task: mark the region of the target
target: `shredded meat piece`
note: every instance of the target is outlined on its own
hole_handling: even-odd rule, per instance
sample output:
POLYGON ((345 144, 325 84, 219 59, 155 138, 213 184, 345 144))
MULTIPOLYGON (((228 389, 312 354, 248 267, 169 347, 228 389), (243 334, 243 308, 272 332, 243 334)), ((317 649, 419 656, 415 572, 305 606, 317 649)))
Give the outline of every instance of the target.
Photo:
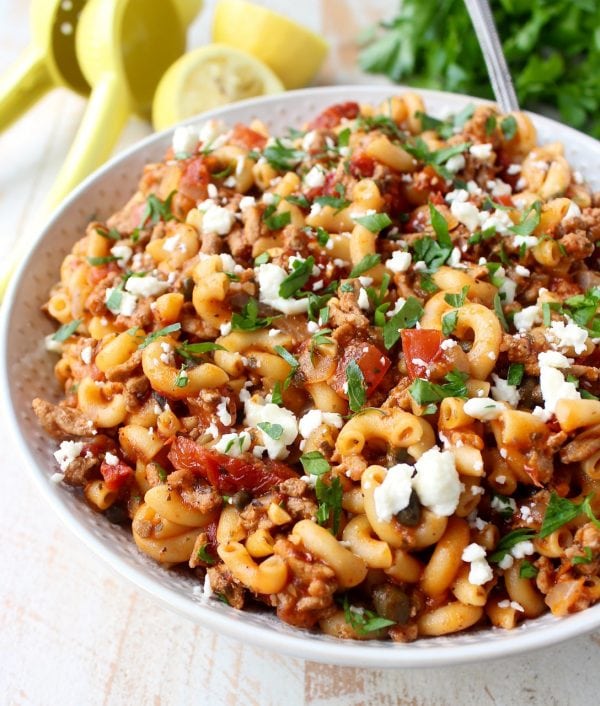
POLYGON ((555 583, 555 572, 554 567, 550 559, 542 556, 534 564, 538 569, 538 573, 536 577, 536 583, 537 587, 545 596, 555 583))
POLYGON ((145 328, 151 325, 153 321, 152 311, 150 305, 150 301, 147 299, 139 299, 135 309, 135 310, 131 316, 118 315, 116 319, 117 326, 122 326, 126 328, 134 328, 136 327, 145 328))
POLYGON ((580 218, 581 221, 589 239, 594 242, 600 240, 600 208, 596 204, 596 200, 594 207, 584 209, 580 218))
POLYGON ((285 250, 290 250, 294 252, 298 252, 302 255, 308 252, 307 247, 309 240, 307 233, 295 225, 291 224, 284 227, 282 233, 285 250))
POLYGON ((138 190, 132 197, 125 205, 125 206, 110 217, 107 221, 108 228, 115 228, 122 233, 131 233, 140 223, 142 214, 146 206, 146 199, 143 193, 138 190))
POLYGON ((258 206, 251 206, 242 210, 242 216, 243 228, 234 228, 229 234, 227 239, 232 256, 239 259, 246 259, 250 258, 252 251, 252 247, 262 235, 261 210, 258 206))
POLYGON ((524 363, 526 374, 539 376, 538 354, 549 347, 544 337, 543 332, 525 333, 514 335, 504 333, 499 351, 507 353, 508 359, 511 363, 515 362, 524 363))
POLYGON ((307 488, 307 482, 299 478, 291 478, 283 481, 279 484, 279 488, 280 492, 292 498, 301 498, 304 494, 307 488))
POLYGON ((203 319, 198 316, 191 302, 185 302, 181 316, 181 321, 182 331, 203 340, 213 339, 219 335, 219 328, 212 326, 203 319))
POLYGON ((289 497, 286 503, 286 509, 294 521, 298 521, 302 519, 315 519, 317 512, 317 504, 313 501, 307 498, 289 497))
POLYGON ((150 385, 148 380, 143 374, 129 379, 125 384, 124 391, 126 406, 128 411, 135 411, 140 407, 144 398, 150 389, 150 385))
POLYGON ((93 456, 87 457, 77 457, 71 462, 64 472, 64 482, 72 486, 84 486, 87 481, 92 474, 92 472, 99 464, 99 460, 93 456))
POLYGON ((574 232, 568 233, 561 238, 558 242, 563 246, 568 256, 575 260, 582 260, 588 257, 593 253, 595 248, 594 243, 589 240, 588 237, 584 231, 579 230, 574 232))
POLYGON ((362 329, 367 329, 369 325, 369 321, 358 306, 357 299, 358 287, 356 291, 340 292, 339 298, 335 297, 331 298, 328 305, 330 314, 329 321, 333 327, 340 327, 346 325, 353 327, 356 335, 357 330, 362 329))
POLYGON ((222 506, 222 498, 218 492, 201 478, 192 472, 183 470, 177 470, 169 474, 168 479, 168 489, 178 492, 183 502, 199 512, 208 513, 222 506))
POLYGON ((274 553, 284 559, 289 570, 291 580, 283 591, 272 597, 272 601, 277 610, 278 617, 288 623, 300 627, 310 628, 321 619, 333 613, 336 609, 333 600, 333 596, 338 586, 333 569, 305 552, 298 546, 286 539, 278 539, 273 547, 274 553))
POLYGON ((142 350, 136 350, 130 357, 130 358, 123 363, 116 365, 108 370, 105 375, 108 381, 123 382, 129 378, 138 368, 141 364, 142 354, 142 350))
POLYGON ((418 627, 416 623, 409 623, 405 625, 395 625, 390 628, 388 633, 391 639, 395 642, 408 643, 416 640, 418 635, 418 627))
POLYGON ((600 429, 597 425, 579 435, 569 443, 562 448, 560 452, 560 458, 562 462, 566 464, 580 462, 590 457, 600 449, 600 437, 598 436, 600 429))
POLYGON ((600 530, 592 522, 588 522, 577 530, 573 539, 573 544, 565 550, 565 559, 571 563, 575 572, 584 576, 593 576, 597 574, 600 567, 600 530), (576 564, 572 563, 575 557, 585 558, 586 561, 576 564), (587 558, 591 558, 588 562, 587 558), (591 550, 591 557, 589 553, 591 550))
POLYGON ((55 405, 39 398, 35 398, 32 403, 33 410, 41 424, 48 434, 59 439, 65 439, 71 436, 77 436, 81 437, 88 436, 93 432, 93 422, 85 417, 83 413, 77 409, 59 405, 55 405))
POLYGON ((269 530, 273 528, 274 524, 267 515, 268 507, 272 500, 272 496, 262 496, 264 497, 254 499, 251 503, 246 506, 240 515, 242 525, 247 532, 251 533, 259 529, 264 529, 269 530))
POLYGON ((201 244, 200 251, 204 254, 208 255, 219 254, 222 248, 222 239, 217 233, 203 233, 201 237, 201 244))
POLYGON ((233 577, 231 573, 223 563, 207 569, 211 587, 213 592, 221 595, 227 599, 229 605, 239 610, 243 609, 245 600, 245 588, 233 577))

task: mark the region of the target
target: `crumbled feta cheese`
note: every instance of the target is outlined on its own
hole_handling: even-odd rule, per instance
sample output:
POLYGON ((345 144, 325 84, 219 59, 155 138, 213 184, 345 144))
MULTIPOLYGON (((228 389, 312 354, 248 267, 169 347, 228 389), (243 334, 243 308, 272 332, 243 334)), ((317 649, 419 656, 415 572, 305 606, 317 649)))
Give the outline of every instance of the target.
POLYGON ((118 465, 119 461, 119 457, 107 450, 104 460, 107 465, 114 466, 118 465))
POLYGON ((447 160, 445 164, 445 168, 450 172, 454 174, 464 168, 465 164, 465 159, 462 154, 458 154, 451 157, 447 160))
MULTIPOLYGON (((109 305, 109 301, 116 288, 107 288, 105 295, 105 302, 112 313, 116 315, 120 314, 127 317, 133 314, 137 305, 137 297, 130 293, 122 291, 118 306, 113 306, 109 305)), ((128 282, 134 279, 139 279, 137 278, 129 278, 128 282)))
POLYGON ((287 447, 294 442, 298 434, 298 422, 293 412, 281 406, 270 403, 262 404, 250 399, 245 404, 245 425, 256 427, 260 423, 279 424, 282 428, 282 433, 278 439, 274 439, 260 428, 261 440, 267 451, 269 458, 279 460, 286 458, 289 454, 287 447))
POLYGON ((386 317, 391 318, 396 314, 402 309, 406 302, 405 298, 400 297, 395 303, 393 308, 386 313, 386 317))
POLYGON ((412 261, 412 254, 406 251, 398 250, 393 252, 391 258, 385 262, 385 266, 393 272, 398 273, 406 272, 409 268, 412 261))
POLYGON ((497 198, 503 196, 509 195, 512 191, 512 187, 507 183, 499 179, 495 179, 487 181, 487 188, 491 191, 492 195, 497 198))
POLYGON ((56 472, 57 473, 53 473, 50 477, 50 481, 53 483, 57 484, 63 481, 65 477, 65 474, 56 472))
POLYGON ((514 235, 514 241, 515 247, 525 246, 525 248, 529 248, 533 247, 538 244, 539 240, 536 236, 532 236, 514 235))
POLYGON ((506 171, 508 175, 515 175, 521 172, 521 165, 519 164, 514 163, 509 165, 506 171))
POLYGON ((241 454, 249 449, 251 444, 251 438, 249 433, 244 431, 240 433, 232 433, 224 434, 214 446, 215 450, 233 457, 239 457, 241 454))
POLYGON ((267 263, 259 266, 255 271, 259 285, 259 297, 260 301, 285 314, 291 315, 303 313, 308 310, 308 298, 298 299, 289 298, 285 299, 279 295, 279 289, 281 284, 288 274, 283 268, 272 263, 267 263))
POLYGON ((569 205, 568 209, 563 218, 561 223, 564 223, 569 220, 573 218, 581 216, 581 211, 578 205, 572 200, 569 205))
POLYGON ((472 145, 469 149, 469 153, 476 158, 482 160, 486 160, 491 156, 493 147, 492 143, 484 143, 482 144, 476 144, 472 145))
POLYGON ((573 321, 569 320, 567 324, 561 321, 552 321, 550 327, 545 330, 545 338, 553 347, 562 348, 573 348, 576 354, 579 355, 586 351, 587 347, 586 343, 588 338, 588 334, 587 330, 577 325, 573 321))
POLYGON ((528 540, 518 542, 518 543, 514 545, 510 551, 512 556, 516 559, 522 559, 528 556, 533 554, 535 550, 533 543, 528 540))
POLYGON ((451 252, 450 256, 448 260, 448 266, 455 268, 461 267, 461 252, 458 247, 454 247, 451 252))
POLYGON ((540 387, 544 403, 544 411, 546 416, 554 413, 558 400, 563 399, 581 399, 581 396, 574 383, 567 381, 563 373, 558 368, 568 367, 568 359, 564 356, 553 351, 546 351, 538 355, 538 361, 540 368, 540 387), (561 358, 554 358, 549 355, 553 353, 561 358))
POLYGON ((445 197, 446 201, 450 203, 455 201, 462 202, 466 202, 469 196, 469 192, 464 189, 457 189, 448 193, 445 197))
POLYGON ((91 364, 93 351, 91 346, 85 346, 81 351, 80 356, 82 361, 87 365, 91 364))
POLYGON ((213 233, 220 235, 225 235, 229 233, 235 221, 235 217, 233 212, 224 207, 212 204, 204 211, 202 221, 202 231, 204 234, 213 233))
POLYGON ((505 303, 510 304, 514 302, 516 291, 517 286, 515 282, 509 278, 505 278, 502 283, 498 290, 501 297, 505 303))
POLYGON ((514 269, 515 269, 515 273, 519 276, 525 277, 529 277, 531 273, 530 270, 525 267, 521 265, 516 265, 514 269))
POLYGON ((490 398, 473 398, 466 401, 463 408, 466 414, 476 419, 483 421, 490 421, 499 418, 505 409, 504 405, 490 398))
POLYGON ((63 350, 63 343, 60 341, 54 340, 53 337, 56 334, 48 334, 44 339, 46 351, 51 352, 62 354, 63 350))
POLYGON ((84 442, 74 441, 62 441, 58 449, 53 454, 60 467, 61 471, 65 472, 73 461, 78 457, 79 457, 84 446, 84 442))
POLYGON ((318 132, 315 130, 311 130, 305 134, 302 140, 302 150, 307 152, 310 151, 313 146, 318 139, 318 132))
POLYGON ((418 495, 422 505, 429 508, 437 515, 446 516, 452 515, 456 509, 461 491, 461 483, 456 468, 453 454, 449 451, 440 451, 438 447, 433 447, 424 453, 417 461, 415 466, 416 474, 413 480, 413 486, 418 495))
POLYGON ((131 258, 133 254, 132 248, 127 245, 123 244, 117 244, 112 247, 110 251, 113 257, 117 258, 117 263, 119 267, 123 268, 128 263, 131 258))
POLYGON ((462 560, 471 564, 468 579, 472 585, 482 585, 493 579, 493 572, 486 558, 486 549, 477 543, 472 543, 463 550, 462 556, 462 560))
POLYGON ((191 126, 179 126, 174 131, 172 139, 172 145, 173 153, 177 156, 189 156, 193 154, 198 144, 199 140, 198 133, 195 127, 191 126))
POLYGON ((232 416, 228 410, 228 405, 229 399, 222 397, 216 407, 216 414, 219 420, 223 425, 227 427, 231 426, 233 420, 232 416))
POLYGON ((337 413, 327 412, 323 412, 317 409, 313 409, 305 413, 300 419, 298 424, 299 432, 303 438, 307 438, 317 429, 324 424, 340 429, 344 423, 341 415, 337 413))
POLYGON ((496 210, 491 213, 487 211, 480 211, 479 217, 481 230, 487 230, 491 228, 494 228, 496 232, 502 235, 507 235, 510 231, 508 229, 514 225, 507 212, 500 210, 496 210))
POLYGON ((211 147, 216 148, 222 145, 226 140, 226 124, 221 120, 215 119, 211 119, 206 121, 196 128, 199 140, 205 145, 211 142, 211 147))
POLYGON ((557 368, 568 368, 572 361, 564 355, 555 351, 544 351, 538 354, 538 364, 541 366, 547 366, 557 368))
POLYGON ((304 183, 310 188, 318 188, 322 186, 325 182, 325 173, 323 169, 319 166, 315 165, 308 171, 304 178, 304 183))
POLYGON ((456 341, 452 339, 444 339, 440 345, 440 348, 445 351, 457 346, 458 345, 456 341))
POLYGON ((243 211, 248 208, 255 206, 256 202, 255 197, 251 196, 244 196, 240 199, 239 206, 240 210, 243 211))
POLYGON ((509 384, 507 380, 501 378, 493 372, 492 377, 494 384, 491 389, 492 396, 496 401, 508 403, 511 407, 515 407, 518 405, 520 398, 520 394, 516 386, 509 384))
POLYGON ((320 328, 317 322, 313 321, 308 321, 306 325, 307 327, 307 331, 312 334, 313 334, 320 330, 320 328))
POLYGON ((539 305, 531 305, 514 314, 513 322, 516 329, 520 332, 525 332, 530 331, 533 326, 542 322, 541 311, 539 305))
POLYGON ((399 512, 408 506, 412 490, 412 476, 414 468, 406 464, 400 463, 389 468, 383 481, 374 491, 374 501, 377 518, 382 522, 389 522, 395 514, 399 512))
POLYGON ((451 211, 455 218, 467 227, 469 231, 473 232, 479 227, 479 211, 475 205, 469 202, 454 199, 451 204, 451 211))
POLYGON ((370 304, 368 294, 366 290, 362 286, 359 291, 359 294, 357 299, 357 303, 360 309, 367 311, 370 309, 370 304))
POLYGON ((148 297, 163 294, 169 287, 168 282, 163 281, 151 275, 147 275, 144 277, 130 277, 125 284, 125 289, 133 295, 144 297, 148 297))
POLYGON ((507 552, 498 563, 499 568, 503 570, 508 570, 513 566, 514 562, 514 558, 507 552))
POLYGON ((218 196, 218 190, 215 184, 211 183, 210 182, 207 186, 207 194, 210 199, 216 199, 218 196))
POLYGON ((231 322, 225 322, 220 325, 219 329, 222 336, 227 336, 230 332, 231 334, 232 326, 231 322))
POLYGON ((177 247, 181 242, 180 235, 176 234, 165 239, 162 246, 162 249, 167 252, 174 252, 177 247))
POLYGON ((491 501, 491 508, 495 510, 500 513, 505 513, 509 511, 514 514, 516 511, 516 503, 514 499, 509 497, 505 498, 504 497, 494 496, 491 501))

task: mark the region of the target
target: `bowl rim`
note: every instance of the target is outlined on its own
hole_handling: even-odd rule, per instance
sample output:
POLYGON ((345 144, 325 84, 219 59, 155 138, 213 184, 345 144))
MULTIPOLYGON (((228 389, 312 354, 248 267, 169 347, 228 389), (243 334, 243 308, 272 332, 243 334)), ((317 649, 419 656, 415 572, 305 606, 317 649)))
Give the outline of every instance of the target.
MULTIPOLYGON (((165 140, 177 126, 173 126, 134 143, 112 158, 83 181, 53 212, 31 241, 30 250, 12 276, 0 314, 0 367, 1 411, 8 423, 9 435, 23 460, 29 476, 65 526, 115 572, 175 612, 218 633, 262 648, 300 658, 329 664, 383 668, 431 667, 470 663, 517 655, 585 634, 600 626, 600 604, 565 618, 557 618, 530 632, 520 626, 501 639, 460 645, 436 644, 439 638, 428 639, 406 644, 314 639, 311 632, 284 633, 267 626, 245 623, 242 613, 230 614, 212 609, 209 604, 179 594, 144 571, 144 567, 130 564, 99 539, 71 513, 61 494, 50 492, 48 473, 39 465, 28 447, 12 405, 8 367, 11 313, 23 279, 36 252, 47 233, 62 217, 64 212, 79 199, 96 180, 128 160, 131 156, 165 140)), ((416 90, 424 99, 461 101, 465 103, 494 104, 487 100, 467 95, 391 84, 365 85, 358 84, 309 88, 250 99, 205 112, 178 124, 185 125, 214 118, 226 118, 244 108, 263 109, 299 99, 325 98, 332 102, 359 94, 362 101, 382 100, 396 93, 416 90)), ((593 138, 549 118, 526 111, 539 125, 559 129, 559 139, 565 143, 571 137, 598 150, 600 143, 593 138)), ((482 633, 498 630, 492 627, 482 633)))

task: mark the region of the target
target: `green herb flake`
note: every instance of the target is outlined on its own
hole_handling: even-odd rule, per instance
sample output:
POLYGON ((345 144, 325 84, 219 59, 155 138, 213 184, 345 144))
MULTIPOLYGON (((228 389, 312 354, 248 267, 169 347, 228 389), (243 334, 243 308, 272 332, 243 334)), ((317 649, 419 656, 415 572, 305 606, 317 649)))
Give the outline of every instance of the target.
POLYGON ((444 297, 445 302, 454 307, 460 307, 464 305, 469 288, 468 284, 462 287, 462 288, 460 293, 454 293, 446 294, 444 297))
POLYGON ((278 230, 290 224, 291 222, 291 212, 287 211, 275 213, 265 218, 263 216, 263 221, 269 230, 278 230))
POLYGON ((442 318, 442 332, 444 336, 448 336, 452 334, 456 327, 458 320, 459 311, 457 309, 446 314, 442 318))
POLYGON ((432 403, 436 404, 446 397, 457 397, 466 399, 468 395, 467 389, 465 383, 469 375, 456 370, 447 374, 445 378, 446 384, 441 384, 433 383, 422 378, 415 379, 408 391, 417 404, 424 406, 432 403))
POLYGON ((364 256, 361 261, 354 266, 349 275, 349 278, 355 278, 360 276, 371 269, 379 263, 381 259, 381 255, 377 253, 371 253, 364 256))
POLYGON ((314 257, 310 256, 305 260, 301 261, 297 259, 293 260, 292 271, 281 283, 279 289, 279 296, 286 299, 290 298, 303 287, 311 276, 315 263, 314 257))
POLYGON ((508 554, 512 548, 521 542, 530 541, 535 538, 535 533, 526 528, 520 528, 510 532, 501 538, 493 553, 487 557, 488 561, 494 563, 499 563, 508 554))
POLYGON ((171 210, 171 202, 176 191, 172 191, 163 202, 154 194, 150 194, 146 200, 146 206, 140 221, 139 228, 145 227, 149 219, 152 225, 156 225, 160 220, 167 221, 176 219, 171 210))
POLYGON ((213 565, 216 563, 216 559, 208 552, 208 545, 206 544, 200 547, 197 553, 197 558, 201 561, 209 565, 213 565))
POLYGON ((108 230, 103 228, 96 227, 96 233, 102 237, 115 241, 121 240, 121 234, 116 228, 112 228, 108 230))
POLYGON ((301 456, 300 461, 305 472, 310 475, 320 476, 330 471, 331 469, 329 462, 325 458, 319 451, 311 451, 301 456))
POLYGON ((213 342, 203 342, 190 344, 190 343, 183 341, 175 350, 179 356, 185 359, 194 361, 209 352, 221 350, 226 350, 224 347, 213 342))
POLYGON ((346 369, 347 393, 351 412, 358 412, 364 405, 366 401, 366 392, 364 375, 360 367, 356 361, 351 360, 346 369))
POLYGON ((449 234, 448 224, 441 212, 430 202, 429 204, 430 220, 438 241, 442 246, 452 248, 452 241, 449 234))
POLYGON ((507 382, 509 385, 518 386, 521 384, 523 378, 524 372, 524 364, 520 363, 512 363, 509 367, 507 377, 507 382))
POLYGON ((176 387, 181 388, 186 387, 189 382, 189 378, 186 370, 185 365, 182 365, 175 379, 175 383, 176 387))
POLYGON ((507 322, 502 307, 501 299, 499 293, 496 293, 493 302, 494 306, 494 310, 501 325, 504 331, 506 332, 509 330, 507 322))
POLYGON ((299 366, 299 361, 289 352, 283 347, 283 346, 279 345, 274 347, 274 351, 290 365, 291 369, 284 383, 283 390, 287 389, 290 385, 294 375, 296 371, 299 366))
POLYGON ((337 535, 340 523, 342 511, 343 488, 338 477, 333 477, 328 484, 319 475, 315 487, 315 492, 317 500, 319 504, 317 511, 316 517, 318 524, 324 525, 331 521, 331 531, 333 535, 337 535))
POLYGON ((510 115, 501 120, 500 127, 504 136, 508 140, 512 140, 515 136, 517 132, 517 123, 515 117, 510 115))
POLYGON ((270 254, 266 251, 258 255, 254 260, 254 265, 257 266, 268 263, 270 260, 270 254))
POLYGON ((518 224, 509 227, 509 230, 516 235, 523 236, 530 236, 540 223, 541 213, 541 201, 535 201, 523 214, 518 224))
POLYGON ((414 328, 423 314, 424 310, 420 302, 415 297, 409 296, 400 310, 386 322, 383 328, 383 339, 386 349, 389 350, 400 339, 400 329, 414 328))
POLYGON ((593 560, 593 555, 592 548, 588 546, 583 548, 584 554, 575 556, 572 559, 572 564, 574 565, 585 564, 590 564, 593 560))
POLYGON ((52 339, 54 341, 61 342, 65 341, 73 335, 79 326, 83 323, 83 319, 76 319, 66 324, 64 324, 53 334, 52 339))
POLYGON ((147 335, 139 346, 140 350, 146 348, 149 344, 154 342, 159 338, 180 330, 181 328, 181 323, 177 322, 178 323, 171 324, 147 335))
POLYGON ((253 331, 265 328, 270 327, 273 321, 280 317, 280 315, 265 317, 258 317, 259 307, 257 299, 250 298, 244 306, 241 312, 234 312, 231 320, 232 330, 249 331, 253 331))
POLYGON ((519 568, 519 577, 525 579, 532 579, 536 577, 539 571, 532 563, 525 559, 521 564, 519 568))
POLYGON ((281 388, 281 384, 279 381, 275 381, 273 389, 271 395, 271 399, 272 403, 278 405, 282 405, 283 403, 281 388))
POLYGON ((267 422, 261 422, 257 424, 258 428, 270 437, 275 440, 279 440, 283 433, 283 427, 279 424, 267 422))
POLYGON ((362 608, 357 608, 349 604, 347 595, 345 595, 343 605, 345 622, 349 625, 361 636, 397 624, 393 621, 382 617, 372 611, 362 608))
POLYGON ((376 213, 363 216, 357 216, 353 217, 354 222, 360 224, 372 233, 377 233, 392 224, 390 217, 385 213, 376 213))

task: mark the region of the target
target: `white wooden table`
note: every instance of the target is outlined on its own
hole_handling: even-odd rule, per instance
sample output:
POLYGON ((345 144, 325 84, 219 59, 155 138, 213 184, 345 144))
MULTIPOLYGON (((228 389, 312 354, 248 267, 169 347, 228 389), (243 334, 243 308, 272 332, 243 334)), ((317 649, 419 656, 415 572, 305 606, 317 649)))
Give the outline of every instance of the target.
MULTIPOLYGON (((390 672, 325 666, 277 655, 218 636, 163 609, 112 572, 66 532, 32 486, 12 444, 0 425, 1 490, 0 515, 3 530, 0 565, 0 706, 129 706, 133 704, 156 706, 195 704, 244 704, 265 706, 391 704, 422 706, 551 704, 585 706, 597 703, 600 686, 600 632, 530 655, 478 665, 450 669, 390 672)), ((0 138, 0 263, 4 262, 17 237, 30 238, 45 216, 41 205, 72 139, 84 106, 83 100, 60 89, 48 96, 0 138)), ((378 17, 392 14, 396 0, 301 0, 270 0, 267 4, 326 34, 332 44, 332 53, 318 80, 322 83, 369 81, 354 68, 354 39, 358 31, 378 17)), ((27 1, 0 0, 0 70, 4 69, 28 41, 27 1)), ((190 30, 191 47, 206 41, 214 0, 207 0, 204 12, 190 30)), ((151 130, 143 121, 131 120, 118 146, 118 150, 151 130)))

